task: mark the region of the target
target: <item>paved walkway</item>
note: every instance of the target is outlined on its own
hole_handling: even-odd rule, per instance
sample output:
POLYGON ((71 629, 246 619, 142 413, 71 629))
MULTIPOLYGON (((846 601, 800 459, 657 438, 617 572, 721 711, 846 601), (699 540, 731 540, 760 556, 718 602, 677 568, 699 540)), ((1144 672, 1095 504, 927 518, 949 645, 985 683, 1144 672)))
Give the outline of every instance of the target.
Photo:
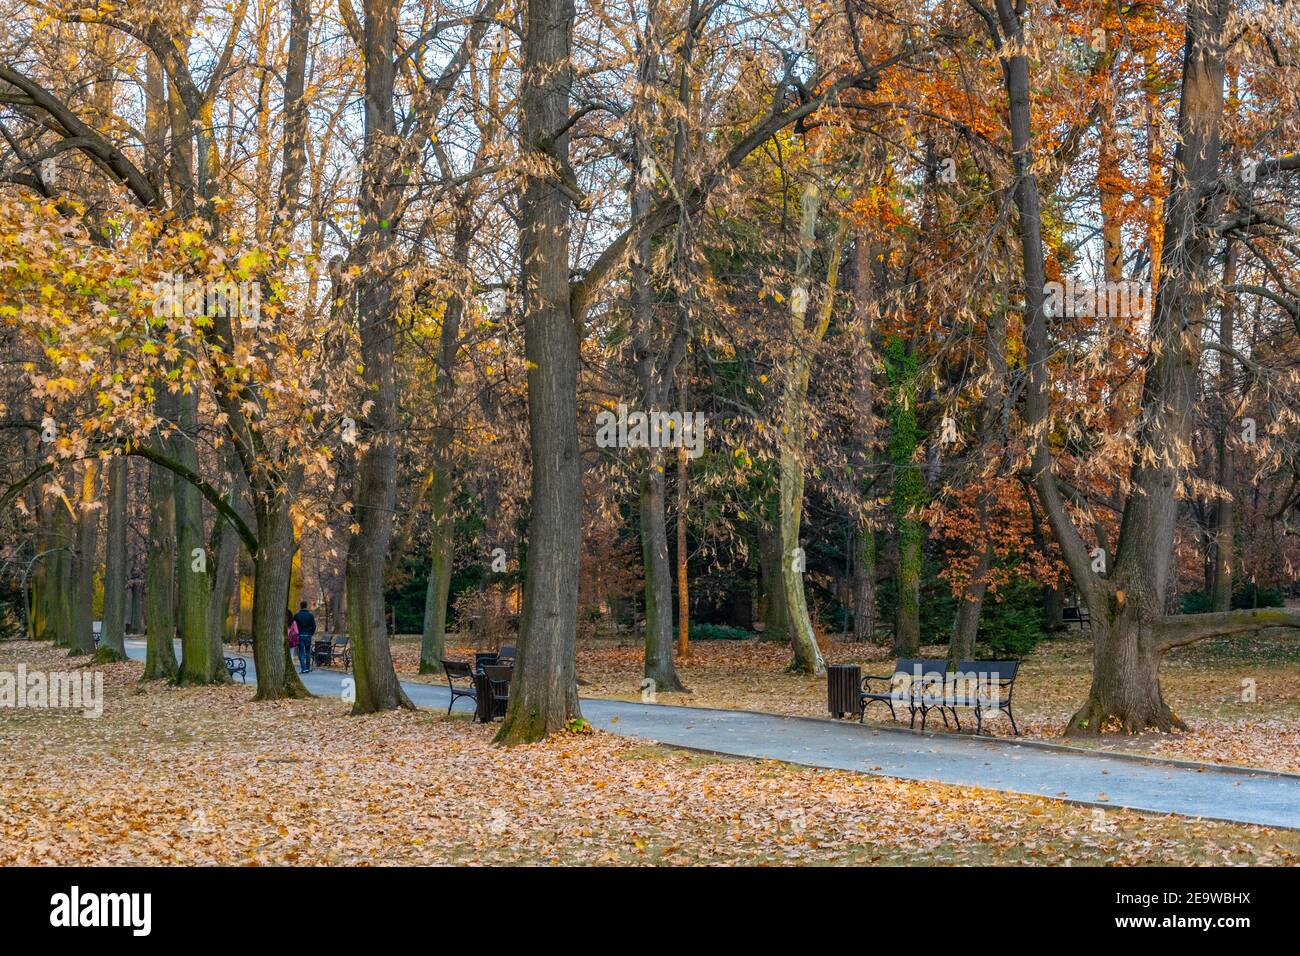
MULTIPOLYGON (((921 735, 906 730, 878 729, 850 722, 584 698, 583 714, 594 726, 624 736, 657 741, 664 744, 750 758, 763 758, 914 780, 933 781, 1064 799, 1080 803, 1300 829, 1300 776, 1179 765, 1175 762, 1071 751, 1010 741, 1004 738, 976 738, 945 733, 921 735)), ((446 686, 406 681, 401 684, 416 706, 446 709, 449 696, 446 686)), ((319 696, 340 696, 345 673, 322 669, 303 676, 307 688, 319 696)), ((144 642, 128 642, 129 657, 144 658, 144 642)), ((252 659, 248 659, 248 681, 255 681, 252 659)))

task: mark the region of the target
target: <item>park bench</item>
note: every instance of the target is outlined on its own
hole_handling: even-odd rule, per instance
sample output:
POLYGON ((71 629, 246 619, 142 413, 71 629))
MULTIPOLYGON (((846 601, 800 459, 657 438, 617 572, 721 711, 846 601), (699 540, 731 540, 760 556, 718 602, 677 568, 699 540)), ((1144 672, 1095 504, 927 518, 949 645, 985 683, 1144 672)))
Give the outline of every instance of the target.
POLYGON ((1062 623, 1068 627, 1072 624, 1079 624, 1081 633, 1085 626, 1091 636, 1090 612, 1085 604, 1077 603, 1073 605, 1067 605, 1062 608, 1062 623))
POLYGON ((224 656, 224 662, 225 666, 232 678, 238 675, 242 683, 246 683, 246 678, 247 662, 245 658, 236 656, 237 657, 224 656))
POLYGON ((313 639, 312 653, 314 661, 318 666, 333 666, 336 660, 342 660, 345 670, 350 669, 352 655, 350 648, 350 635, 320 634, 313 639))
POLYGON ((860 723, 864 718, 867 707, 874 703, 882 703, 888 707, 892 719, 898 720, 894 704, 906 705, 911 713, 913 725, 917 708, 913 699, 912 690, 913 684, 929 675, 940 675, 947 671, 947 661, 942 659, 921 659, 899 658, 892 674, 868 674, 861 678, 861 694, 860 723), (873 682, 883 682, 884 686, 873 686, 873 682))
POLYGON ((897 720, 894 703, 907 706, 913 728, 917 713, 921 714, 921 730, 924 731, 929 711, 938 709, 947 727, 947 711, 952 713, 957 729, 961 729, 957 708, 974 709, 976 718, 976 735, 982 731, 982 721, 989 712, 1002 711, 1007 714, 1015 735, 1020 735, 1012 711, 1012 695, 1020 661, 1008 660, 962 660, 955 671, 949 672, 944 659, 899 659, 891 675, 865 675, 862 680, 860 722, 865 716, 866 708, 873 703, 883 703, 889 708, 892 718, 897 720))
POLYGON ((253 649, 254 642, 252 632, 243 632, 237 635, 236 644, 238 650, 242 650, 246 645, 250 651, 253 649))
POLYGON ((509 690, 514 668, 509 665, 499 664, 497 665, 484 665, 483 672, 489 692, 486 708, 481 703, 479 709, 484 716, 484 723, 505 714, 509 699, 509 690))
POLYGON ((448 709, 449 715, 456 700, 461 697, 465 697, 475 701, 477 706, 477 693, 474 681, 474 668, 467 662, 447 660, 440 660, 451 694, 451 699, 448 709), (456 681, 469 681, 469 684, 457 684, 456 681))

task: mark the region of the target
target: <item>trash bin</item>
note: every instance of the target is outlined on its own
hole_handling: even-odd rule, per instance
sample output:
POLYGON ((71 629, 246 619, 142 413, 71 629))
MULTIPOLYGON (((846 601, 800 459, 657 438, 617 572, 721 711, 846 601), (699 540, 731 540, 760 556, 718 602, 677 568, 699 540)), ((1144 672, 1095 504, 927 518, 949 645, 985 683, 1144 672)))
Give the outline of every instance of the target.
POLYGON ((859 665, 829 665, 827 669, 828 709, 832 717, 840 718, 844 716, 857 717, 861 711, 860 689, 861 685, 861 673, 859 665))

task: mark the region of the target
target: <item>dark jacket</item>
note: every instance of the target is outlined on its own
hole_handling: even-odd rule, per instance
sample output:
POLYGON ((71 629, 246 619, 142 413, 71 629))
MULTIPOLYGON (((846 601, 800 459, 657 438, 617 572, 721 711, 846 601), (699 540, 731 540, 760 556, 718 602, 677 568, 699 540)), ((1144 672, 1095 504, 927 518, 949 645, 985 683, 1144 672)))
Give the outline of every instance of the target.
POLYGON ((297 612, 293 615, 293 620, 297 622, 300 637, 307 638, 311 638, 314 634, 316 630, 316 622, 314 616, 308 611, 304 609, 297 612))

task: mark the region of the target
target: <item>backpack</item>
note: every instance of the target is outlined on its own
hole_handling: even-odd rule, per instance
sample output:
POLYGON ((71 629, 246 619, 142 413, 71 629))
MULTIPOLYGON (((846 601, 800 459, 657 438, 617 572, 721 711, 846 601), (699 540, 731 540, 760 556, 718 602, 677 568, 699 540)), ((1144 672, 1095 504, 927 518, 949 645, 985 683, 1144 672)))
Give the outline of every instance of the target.
POLYGON ((296 620, 290 622, 288 633, 288 640, 290 648, 297 648, 299 644, 299 629, 296 620))

